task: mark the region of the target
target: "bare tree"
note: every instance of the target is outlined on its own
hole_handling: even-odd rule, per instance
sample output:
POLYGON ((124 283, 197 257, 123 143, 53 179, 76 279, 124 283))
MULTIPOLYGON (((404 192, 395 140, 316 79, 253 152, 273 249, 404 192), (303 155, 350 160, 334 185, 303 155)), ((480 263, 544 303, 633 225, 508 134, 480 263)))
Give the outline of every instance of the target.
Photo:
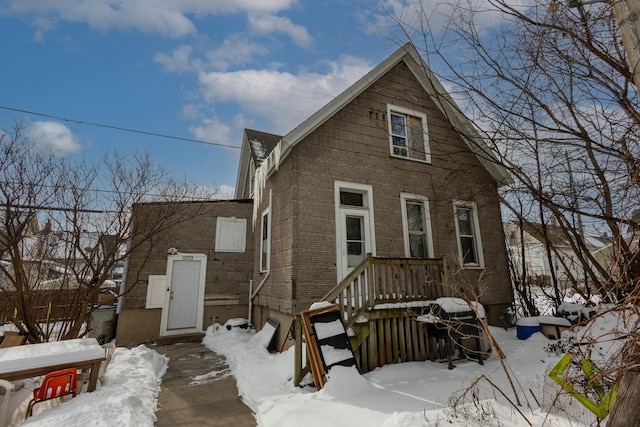
MULTIPOLYGON (((505 0, 469 1, 463 0, 453 5, 423 1, 392 10, 401 35, 399 41, 412 40, 432 69, 452 94, 451 98, 443 91, 437 93, 440 102, 461 110, 476 123, 474 132, 459 128, 473 144, 475 131, 499 153, 498 161, 509 170, 515 183, 502 191, 502 199, 509 217, 521 223, 538 223, 547 237, 547 256, 551 259, 555 253, 547 228, 554 221, 581 265, 581 273, 569 275, 571 286, 588 300, 593 293, 618 304, 623 314, 631 307, 637 315, 640 292, 640 253, 637 220, 632 219, 640 204, 640 98, 633 84, 633 72, 637 64, 630 64, 622 44, 620 28, 613 9, 626 3, 611 1, 584 6, 577 2, 512 2, 505 0), (606 257, 590 252, 584 230, 591 230, 607 236, 606 257), (439 15, 440 7, 446 7, 445 14, 439 15)), ((625 369, 638 366, 637 330, 631 325, 622 350, 609 358, 612 366, 603 367, 598 383, 613 384, 625 369)), ((569 346, 575 357, 585 357, 600 344, 595 342, 584 352, 576 351, 583 345, 569 346)), ((557 303, 563 298, 556 286, 551 296, 557 303)), ((620 323, 631 322, 624 314, 620 323)))
MULTIPOLYGON (((499 161, 508 168, 515 182, 501 193, 510 217, 540 224, 556 223, 582 266, 581 275, 568 278, 576 290, 588 298, 593 292, 617 301, 640 293, 640 264, 637 235, 630 236, 627 232, 632 214, 640 206, 640 105, 611 3, 600 3, 584 7, 570 8, 563 3, 535 2, 516 5, 505 0, 495 0, 479 3, 463 1, 447 9, 446 26, 442 29, 431 27, 432 23, 442 20, 436 5, 420 2, 394 13, 403 38, 412 40, 468 117, 474 119, 476 130, 499 154, 499 161), (609 237, 614 265, 607 265, 595 257, 585 239, 585 228, 609 237), (530 206, 524 217, 520 206, 523 202, 530 206)), ((440 102, 452 104, 453 99, 440 92, 440 102)), ((563 295, 557 293, 552 297, 559 301, 563 295)))
POLYGON ((3 320, 12 322, 31 342, 74 338, 87 333, 85 326, 93 310, 102 286, 112 275, 115 269, 122 266, 131 252, 163 231, 178 224, 199 212, 190 202, 188 213, 183 203, 166 203, 149 222, 132 224, 131 209, 135 204, 148 201, 169 202, 190 200, 198 204, 212 198, 214 191, 172 178, 153 164, 148 152, 126 157, 116 152, 106 153, 102 162, 74 161, 42 149, 23 136, 24 125, 18 123, 12 131, 0 133, 0 195, 0 220, 0 270, 2 278, 0 285, 0 304, 3 320), (46 219, 46 225, 40 229, 40 219, 46 219))

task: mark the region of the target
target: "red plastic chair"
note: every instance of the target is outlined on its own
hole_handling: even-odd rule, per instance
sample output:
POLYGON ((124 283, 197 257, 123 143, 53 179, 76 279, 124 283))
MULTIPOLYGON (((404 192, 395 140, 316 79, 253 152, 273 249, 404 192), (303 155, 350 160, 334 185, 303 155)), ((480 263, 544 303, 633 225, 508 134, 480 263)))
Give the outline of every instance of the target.
POLYGON ((77 390, 77 371, 74 367, 62 370, 48 373, 44 378, 41 386, 33 390, 34 397, 29 403, 26 417, 25 419, 32 415, 33 406, 37 403, 71 394, 75 397, 77 390))

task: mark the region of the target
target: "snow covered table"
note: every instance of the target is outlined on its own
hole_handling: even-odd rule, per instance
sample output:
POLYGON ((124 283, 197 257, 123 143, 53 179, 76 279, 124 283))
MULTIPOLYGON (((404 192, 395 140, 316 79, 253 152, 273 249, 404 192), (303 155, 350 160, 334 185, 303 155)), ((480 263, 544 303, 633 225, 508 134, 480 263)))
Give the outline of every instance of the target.
POLYGON ((87 391, 91 392, 96 388, 100 365, 105 358, 103 350, 95 338, 76 339, 35 344, 0 349, 0 378, 11 381, 45 375, 50 372, 68 368, 73 368, 85 370, 90 368, 90 376, 87 391))

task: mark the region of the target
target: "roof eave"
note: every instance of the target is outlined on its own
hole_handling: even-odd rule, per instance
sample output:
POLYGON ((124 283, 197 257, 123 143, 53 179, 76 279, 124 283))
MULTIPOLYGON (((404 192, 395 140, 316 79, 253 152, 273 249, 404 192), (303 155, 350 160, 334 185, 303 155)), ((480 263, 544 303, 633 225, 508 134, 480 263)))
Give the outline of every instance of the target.
POLYGON ((243 192, 246 185, 246 181, 249 168, 250 159, 251 157, 249 152, 250 150, 246 136, 246 134, 243 134, 243 140, 242 144, 239 164, 238 171, 236 179, 236 185, 234 191, 234 199, 237 199, 243 196, 243 192))

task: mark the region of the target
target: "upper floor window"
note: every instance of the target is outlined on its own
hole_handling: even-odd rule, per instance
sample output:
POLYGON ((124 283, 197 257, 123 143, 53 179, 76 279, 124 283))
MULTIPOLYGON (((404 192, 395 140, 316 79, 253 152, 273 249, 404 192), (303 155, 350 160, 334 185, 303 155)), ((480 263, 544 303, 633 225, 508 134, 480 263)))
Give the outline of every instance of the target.
POLYGON ((422 113, 393 105, 388 105, 388 117, 390 141, 390 152, 392 156, 405 158, 430 163, 431 159, 428 137, 426 115, 422 113))
POLYGON ((469 268, 484 268, 484 263, 480 234, 477 210, 475 203, 469 202, 454 202, 455 222, 459 256, 462 266, 469 268))

